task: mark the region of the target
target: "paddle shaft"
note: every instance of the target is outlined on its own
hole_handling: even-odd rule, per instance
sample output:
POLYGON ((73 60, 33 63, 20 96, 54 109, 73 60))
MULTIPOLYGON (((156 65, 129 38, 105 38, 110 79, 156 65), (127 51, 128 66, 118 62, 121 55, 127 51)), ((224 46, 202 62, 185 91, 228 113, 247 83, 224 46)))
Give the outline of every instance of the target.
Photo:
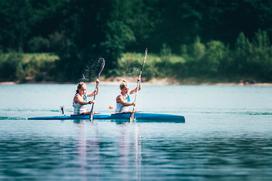
MULTIPOLYGON (((93 120, 94 110, 94 102, 91 106, 90 117, 91 122, 93 120)), ((96 90, 95 94, 94 92, 93 101, 95 101, 96 95, 97 90, 98 92, 98 87, 96 84, 95 92, 96 90)), ((98 77, 98 79, 99 79, 99 78, 98 77)))
MULTIPOLYGON (((97 61, 103 61, 101 63, 101 67, 99 72, 97 76, 97 79, 99 79, 102 72, 104 68, 105 64, 105 60, 102 58, 101 58, 97 61)), ((94 102, 91 106, 90 116, 90 120, 93 121, 94 109, 94 102)), ((93 98, 93 101, 95 101, 96 96, 98 89, 98 84, 96 84, 95 90, 93 98)))
MULTIPOLYGON (((146 60, 147 56, 147 50, 146 48, 145 53, 144 62, 143 62, 139 75, 137 82, 136 91, 134 99, 134 103, 137 103, 136 102, 137 98, 137 96, 140 86, 142 74, 146 60)), ((135 112, 135 106, 136 108, 135 104, 134 104, 133 107, 132 112, 130 117, 130 121, 133 121, 135 116, 134 114, 135 112)))

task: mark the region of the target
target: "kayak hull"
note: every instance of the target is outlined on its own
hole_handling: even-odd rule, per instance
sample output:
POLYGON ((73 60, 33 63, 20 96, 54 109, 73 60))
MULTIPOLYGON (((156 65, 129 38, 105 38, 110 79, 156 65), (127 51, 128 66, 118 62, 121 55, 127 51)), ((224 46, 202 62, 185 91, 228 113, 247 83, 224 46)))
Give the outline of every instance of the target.
MULTIPOLYGON (((182 123, 186 122, 184 116, 180 115, 169 114, 153 113, 136 112, 135 115, 135 122, 167 122, 182 123)), ((130 117, 131 113, 116 113, 114 114, 94 114, 94 120, 100 120, 100 121, 104 120, 108 120, 122 122, 128 122, 130 117)), ((51 116, 37 117, 33 117, 27 119, 29 120, 89 120, 90 116, 88 115, 62 115, 60 116, 51 116)))

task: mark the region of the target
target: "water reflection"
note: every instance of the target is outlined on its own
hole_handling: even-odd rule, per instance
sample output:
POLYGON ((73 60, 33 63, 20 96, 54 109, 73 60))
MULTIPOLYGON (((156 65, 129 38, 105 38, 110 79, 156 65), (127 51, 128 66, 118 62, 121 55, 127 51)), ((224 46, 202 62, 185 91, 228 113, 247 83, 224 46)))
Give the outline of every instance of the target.
POLYGON ((75 123, 79 124, 80 129, 79 132, 79 155, 80 169, 80 173, 82 180, 87 180, 87 174, 86 170, 87 166, 87 159, 86 161, 87 153, 87 142, 85 129, 85 125, 83 124, 84 123, 80 124, 80 121, 75 121, 75 123))
POLYGON ((210 179, 215 178, 219 180, 229 179, 238 180, 247 178, 256 179, 271 178, 272 146, 270 129, 259 128, 255 126, 249 132, 250 126, 245 130, 240 129, 240 132, 228 130, 203 129, 202 132, 196 132, 197 129, 190 125, 191 129, 187 130, 185 124, 133 124, 127 123, 123 124, 107 123, 91 123, 87 121, 74 122, 68 121, 59 122, 47 121, 38 123, 34 121, 26 122, 13 121, 5 123, 0 129, 0 180, 5 180, 13 178, 24 180, 38 180, 42 178, 46 180, 66 179, 75 180, 167 180, 178 180, 183 179, 187 180, 210 179), (12 128, 17 132, 12 134, 12 128))
POLYGON ((88 121, 73 121, 79 127, 78 152, 78 157, 80 168, 80 176, 83 180, 87 180, 90 176, 95 179, 101 177, 108 178, 106 177, 127 180, 133 179, 140 180, 141 178, 141 144, 140 125, 132 123, 117 124, 113 123, 114 124, 113 131, 118 131, 112 135, 106 135, 100 134, 99 130, 103 129, 102 125, 101 125, 96 122, 91 123, 88 121))
POLYGON ((136 172, 137 180, 140 180, 141 176, 141 166, 142 156, 141 152, 142 154, 141 145, 141 137, 139 125, 135 125, 134 127, 135 133, 135 158, 136 172))

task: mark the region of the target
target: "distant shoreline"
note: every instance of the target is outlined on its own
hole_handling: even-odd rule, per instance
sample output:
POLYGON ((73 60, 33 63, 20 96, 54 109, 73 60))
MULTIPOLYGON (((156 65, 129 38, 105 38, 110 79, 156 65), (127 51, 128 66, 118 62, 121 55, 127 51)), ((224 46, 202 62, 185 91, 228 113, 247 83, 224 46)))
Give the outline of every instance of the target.
POLYGON ((19 84, 17 82, 9 81, 5 82, 0 82, 0 85, 12 85, 19 84))
MULTIPOLYGON (((244 81, 238 82, 226 82, 202 80, 202 81, 193 80, 189 79, 185 79, 180 81, 173 78, 153 78, 147 81, 143 80, 143 84, 150 85, 205 85, 226 86, 272 86, 272 83, 262 82, 248 82, 244 81)), ((123 80, 125 80, 130 83, 136 83, 138 78, 134 77, 112 77, 108 78, 100 78, 101 84, 108 85, 117 85, 123 80)), ((0 85, 7 85, 28 84, 77 84, 74 82, 57 82, 51 81, 39 82, 31 81, 27 82, 7 81, 2 81, 4 82, 0 82, 0 85)))

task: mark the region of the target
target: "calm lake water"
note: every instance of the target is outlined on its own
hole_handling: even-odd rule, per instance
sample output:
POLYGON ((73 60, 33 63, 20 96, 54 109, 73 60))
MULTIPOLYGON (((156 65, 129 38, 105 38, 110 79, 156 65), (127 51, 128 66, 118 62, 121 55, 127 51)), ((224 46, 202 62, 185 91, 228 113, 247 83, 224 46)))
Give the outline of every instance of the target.
MULTIPOLYGON (((159 112, 181 114, 185 116, 186 123, 135 123, 119 124, 112 122, 98 122, 90 123, 89 121, 75 122, 71 120, 63 121, 34 121, 26 120, 27 117, 40 116, 59 115, 59 107, 64 106, 67 115, 72 112, 71 104, 76 85, 69 84, 61 85, 56 84, 36 85, 26 84, 28 85, 0 85, 0 180, 130 180, 272 180, 272 87, 238 86, 158 86, 144 85, 141 93, 138 97, 138 110, 150 112, 159 112)), ((114 98, 118 93, 118 85, 102 85, 94 109, 99 112, 109 112, 108 105, 114 105, 114 98)), ((90 90, 94 87, 89 85, 90 90)))

